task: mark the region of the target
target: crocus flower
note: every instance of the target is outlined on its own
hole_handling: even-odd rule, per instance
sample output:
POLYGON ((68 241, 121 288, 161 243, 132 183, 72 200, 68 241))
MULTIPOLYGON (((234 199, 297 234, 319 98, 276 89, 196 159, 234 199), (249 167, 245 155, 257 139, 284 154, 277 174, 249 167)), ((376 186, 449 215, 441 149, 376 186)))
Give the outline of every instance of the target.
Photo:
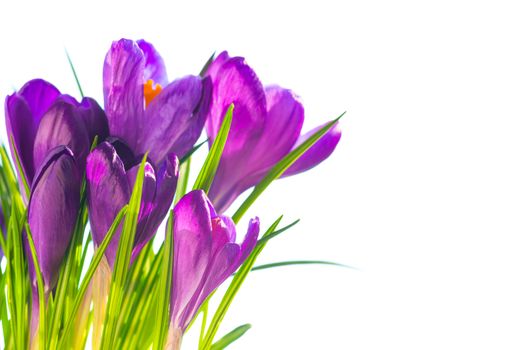
MULTIPOLYGON (((20 158, 22 170, 31 188, 37 170, 41 167, 50 150, 60 145, 67 146, 73 152, 79 171, 83 173, 86 158, 95 135, 105 139, 108 132, 107 122, 104 112, 94 100, 87 97, 78 102, 70 96, 62 94, 52 84, 40 79, 28 81, 18 92, 6 98, 5 106, 6 116, 6 124, 8 136, 13 140, 14 146, 20 158)), ((14 149, 10 150, 14 159, 14 149)))
MULTIPOLYGON (((129 201, 140 164, 140 158, 136 159, 132 153, 125 144, 117 140, 111 140, 112 144, 108 142, 103 142, 88 155, 86 172, 89 215, 94 243, 100 245, 118 213, 129 201)), ((170 154, 157 166, 149 162, 146 162, 141 205, 133 252, 133 257, 137 256, 141 249, 152 237, 168 211, 174 197, 178 175, 178 160, 174 154, 170 154)), ((105 252, 109 265, 113 266, 119 241, 121 225, 105 252)))
MULTIPOLYGON (((250 221, 247 233, 242 244, 235 243, 236 235, 235 225, 229 217, 218 215, 213 206, 203 191, 197 190, 183 196, 173 209, 173 242, 174 246, 173 277, 171 299, 171 319, 170 334, 180 341, 180 336, 184 332, 203 301, 241 265, 255 247, 259 232, 259 221, 257 217, 250 221)), ((171 338, 170 343, 176 342, 171 338)))
POLYGON ((105 108, 109 123, 109 128, 111 135, 120 139, 137 155, 149 152, 149 157, 154 164, 158 164, 164 160, 167 155, 174 153, 180 158, 190 151, 202 131, 209 108, 211 96, 211 82, 209 78, 201 78, 197 76, 187 76, 168 83, 165 66, 162 58, 152 45, 144 40, 134 41, 122 39, 113 43, 105 59, 103 74, 105 108))
MULTIPOLYGON (((205 74, 213 80, 213 96, 211 109, 206 125, 206 129, 211 145, 218 132, 229 105, 234 102, 235 107, 230 131, 215 178, 209 193, 210 198, 219 212, 224 212, 242 192, 258 183, 274 165, 315 132, 318 127, 300 137, 304 119, 304 109, 299 99, 292 91, 276 86, 263 87, 255 73, 246 63, 242 57, 229 57, 228 52, 223 52, 212 63, 205 74)), ((308 170, 323 161, 333 152, 341 136, 338 125, 335 125, 288 169, 282 176, 293 175, 308 170)))
MULTIPOLYGON (((36 253, 42 274, 46 292, 47 293, 56 285, 59 268, 72 236, 79 209, 81 178, 73 153, 68 147, 62 145, 56 147, 49 151, 35 175, 28 207, 28 221, 35 244, 36 253)), ((26 248, 33 285, 36 286, 36 278, 32 259, 27 246, 26 248)))

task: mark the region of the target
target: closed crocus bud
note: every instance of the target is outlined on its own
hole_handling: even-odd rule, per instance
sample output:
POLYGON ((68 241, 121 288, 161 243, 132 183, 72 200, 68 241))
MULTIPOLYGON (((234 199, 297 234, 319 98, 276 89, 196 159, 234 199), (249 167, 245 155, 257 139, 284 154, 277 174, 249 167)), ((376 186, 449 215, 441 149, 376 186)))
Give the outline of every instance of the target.
MULTIPOLYGON (((42 166, 37 170, 33 183, 28 209, 28 221, 35 245, 36 253, 42 274, 46 293, 55 287, 61 262, 69 245, 78 215, 81 180, 72 151, 64 146, 58 146, 48 152, 47 156, 42 162, 42 166)), ((36 277, 32 259, 28 258, 33 286, 36 286, 36 277)), ((27 255, 31 256, 30 252, 26 246, 27 255)))
MULTIPOLYGON (((97 246, 101 244, 106 234, 118 213, 129 201, 140 164, 140 159, 133 159, 131 151, 127 149, 123 143, 113 140, 114 145, 104 141, 88 155, 86 172, 89 216, 94 241, 97 246)), ((153 236, 168 212, 175 195, 178 176, 178 159, 171 153, 155 168, 151 163, 146 162, 141 205, 139 214, 137 228, 132 256, 136 257, 142 248, 153 236)), ((105 253, 111 267, 113 266, 119 241, 121 226, 110 243, 105 253)))
POLYGON ((197 190, 183 196, 173 209, 173 244, 174 248, 173 277, 171 299, 171 316, 170 337, 169 342, 174 344, 175 348, 180 338, 204 300, 238 268, 250 254, 256 244, 259 232, 259 221, 257 217, 250 221, 247 233, 241 244, 236 243, 236 230, 233 221, 228 217, 219 215, 203 191, 197 190))
POLYGON ((103 74, 105 108, 109 124, 109 130, 111 135, 120 139, 129 146, 134 154, 144 154, 148 152, 149 157, 154 164, 162 162, 168 154, 176 154, 180 159, 189 152, 201 134, 209 109, 211 97, 211 79, 194 76, 188 76, 169 82, 163 59, 151 44, 143 40, 135 41, 122 39, 113 43, 105 59, 103 74))
MULTIPOLYGON (((102 139, 108 136, 107 120, 103 111, 93 99, 85 97, 80 103, 70 96, 59 93, 58 89, 51 84, 41 79, 28 81, 20 90, 6 98, 5 106, 6 116, 6 127, 9 138, 13 140, 14 146, 20 158, 22 170, 30 186, 33 182, 36 172, 41 166, 49 151, 54 148, 61 145, 66 146, 73 152, 80 174, 84 171, 86 158, 95 135, 102 139)), ((10 150, 14 158, 14 149, 10 150)))
MULTIPOLYGON (((224 212, 242 192, 259 183, 272 167, 309 137, 317 128, 300 137, 304 119, 304 109, 299 99, 292 91, 276 86, 263 87, 255 73, 242 57, 229 57, 228 52, 222 52, 208 68, 206 75, 213 80, 213 95, 212 104, 206 125, 206 129, 211 145, 218 132, 229 105, 233 103, 235 107, 231 128, 209 195, 218 212, 224 212)), ((308 170, 326 159, 334 150, 341 136, 338 124, 334 126, 291 166, 282 176, 289 176, 308 170)))

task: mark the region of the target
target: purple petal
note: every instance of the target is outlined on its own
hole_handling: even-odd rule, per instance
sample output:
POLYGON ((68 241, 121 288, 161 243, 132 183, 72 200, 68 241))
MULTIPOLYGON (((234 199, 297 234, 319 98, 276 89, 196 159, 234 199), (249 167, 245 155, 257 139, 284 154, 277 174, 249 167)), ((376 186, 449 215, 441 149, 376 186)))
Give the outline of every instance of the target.
MULTIPOLYGON (((115 150, 109 143, 103 142, 88 156, 86 170, 89 217, 90 221, 93 239, 97 247, 101 244, 106 234, 117 215, 124 205, 128 203, 131 193, 123 164, 115 150)), ((117 250, 120 233, 120 227, 109 245, 105 253, 111 266, 113 265, 117 250)))
POLYGON ((233 119, 229 135, 223 153, 225 157, 235 154, 244 154, 252 149, 264 127, 264 122, 267 114, 265 93, 263 87, 255 73, 245 62, 242 57, 233 57, 222 63, 219 69, 211 69, 207 75, 213 80, 213 99, 209 117, 206 124, 206 129, 211 144, 219 130, 223 119, 231 103, 234 103, 233 119))
POLYGON ((15 151, 10 143, 12 138, 16 152, 19 156, 21 164, 22 170, 29 184, 31 183, 34 176, 33 148, 35 135, 36 131, 39 121, 35 121, 31 112, 27 104, 24 99, 17 95, 7 96, 5 104, 6 126, 12 158, 15 159, 15 151))
POLYGON ((118 137, 125 141, 136 153, 136 143, 143 124, 144 108, 144 76, 145 60, 143 52, 135 42, 130 40, 122 39, 120 41, 114 42, 106 56, 103 71, 105 108, 111 135, 118 137))
POLYGON ((167 214, 173 202, 176 190, 178 175, 178 160, 174 154, 170 154, 160 166, 156 178, 156 192, 149 215, 143 229, 145 233, 135 240, 135 246, 133 252, 133 257, 137 256, 142 248, 152 237, 167 214))
MULTIPOLYGON (((134 252, 134 257, 138 254, 143 245, 151 239, 155 232, 155 231, 148 229, 148 224, 149 218, 154 208, 156 191, 156 178, 154 169, 150 163, 146 162, 144 169, 144 178, 142 188, 142 194, 135 238, 134 245, 138 244, 140 246, 134 252)), ((135 184, 137 174, 141 164, 138 164, 127 171, 126 177, 128 182, 128 187, 132 190, 135 184)))
POLYGON ((94 99, 87 97, 85 97, 78 106, 78 113, 84 120, 89 137, 90 143, 91 144, 95 137, 98 136, 99 143, 109 136, 108 122, 104 111, 94 99))
MULTIPOLYGON (((300 135, 304 119, 304 109, 298 97, 292 91, 276 86, 266 87, 266 95, 268 107, 268 113, 263 132, 255 150, 251 156, 252 161, 258 169, 254 169, 254 173, 262 171, 264 176, 268 170, 284 157, 290 151, 300 135)), ((250 187, 259 182, 256 180, 250 187)))
POLYGON ((241 264, 245 261, 256 245, 259 232, 259 222, 258 218, 250 220, 250 221, 247 233, 241 246, 233 242, 224 244, 215 254, 206 274, 206 279, 197 303, 197 307, 217 288, 231 275, 236 271, 241 264))
MULTIPOLYGON (((43 115, 60 94, 58 90, 51 84, 41 79, 31 80, 22 87, 19 92, 7 97, 5 103, 6 127, 8 136, 13 138, 14 145, 19 156, 24 174, 30 184, 34 176, 35 170, 33 162, 33 144, 37 128, 43 115)), ((15 154, 12 148, 11 153, 14 160, 15 154)), ((9 140, 10 147, 11 149, 11 140, 9 140)))
POLYGON ((164 88, 152 101, 148 106, 146 110, 147 127, 142 129, 141 136, 138 143, 138 148, 140 153, 150 152, 149 156, 154 163, 158 164, 170 153, 175 153, 178 157, 182 157, 189 152, 200 135, 202 131, 209 108, 211 89, 210 82, 195 76, 187 76, 187 77, 176 80, 164 88))
POLYGON ((49 108, 60 94, 59 90, 51 84, 41 79, 36 79, 28 82, 20 89, 18 93, 27 103, 35 121, 39 121, 42 116, 49 108))
MULTIPOLYGON (((28 220, 35 244, 38 259, 47 291, 51 290, 56 284, 58 271, 71 238, 77 217, 79 208, 80 185, 81 181, 72 152, 66 146, 58 146, 50 151, 47 157, 43 162, 35 177, 28 208, 28 220)), ((37 283, 34 273, 34 267, 31 267, 33 284, 37 283)), ((33 260, 29 259, 31 266, 33 260)))
POLYGON ((156 83, 162 86, 166 86, 168 83, 167 75, 165 65, 163 60, 152 44, 144 40, 138 40, 137 43, 140 48, 143 52, 145 58, 144 81, 152 80, 156 83))
POLYGON ((173 280, 171 298, 171 321, 184 330, 193 316, 197 300, 203 287, 203 279, 211 257, 211 249, 212 243, 210 211, 206 197, 203 191, 198 190, 189 193, 180 199, 174 209, 174 221, 173 236, 174 242, 173 280))
MULTIPOLYGON (((314 167, 330 156, 336 147, 341 137, 341 132, 338 122, 331 129, 310 148, 289 168, 285 172, 282 177, 288 176, 303 172, 314 167)), ((294 147, 295 149, 317 131, 325 125, 325 124, 316 128, 301 136, 294 147)))
POLYGON ((213 79, 217 77, 218 72, 222 65, 230 59, 230 57, 227 51, 223 51, 214 59, 207 69, 205 73, 206 76, 209 76, 213 78, 213 79))
POLYGON ((77 162, 80 171, 82 172, 85 167, 85 162, 90 146, 88 135, 85 126, 84 122, 79 115, 77 115, 74 106, 62 100, 57 100, 43 116, 37 130, 34 142, 33 156, 35 168, 38 168, 51 149, 59 145, 65 145, 71 149, 77 162))

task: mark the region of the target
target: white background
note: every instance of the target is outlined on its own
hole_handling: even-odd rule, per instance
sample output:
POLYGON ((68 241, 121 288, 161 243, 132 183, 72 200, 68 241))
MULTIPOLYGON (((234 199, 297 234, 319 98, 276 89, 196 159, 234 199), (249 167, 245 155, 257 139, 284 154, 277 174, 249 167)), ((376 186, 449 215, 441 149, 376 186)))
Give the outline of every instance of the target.
MULTIPOLYGON (((342 122, 343 137, 336 152, 328 161, 306 174, 276 182, 247 215, 259 215, 265 228, 282 212, 286 223, 301 217, 301 224, 268 246, 260 262, 294 259, 329 259, 357 267, 358 271, 326 267, 292 267, 254 273, 242 289, 223 326, 222 333, 249 321, 254 327, 230 349, 524 349, 524 304, 524 163, 524 11, 517 1, 343 1, 286 2, 282 1, 220 1, 180 6, 173 1, 161 4, 148 1, 101 5, 94 2, 22 4, 12 1, 0 4, 0 94, 6 95, 29 79, 39 77, 50 80, 63 91, 78 94, 63 51, 67 48, 75 62, 85 93, 101 100, 102 60, 112 40, 122 37, 144 38, 154 43, 165 59, 171 78, 197 72, 212 52, 228 49, 231 54, 245 56, 264 83, 276 83, 293 89, 304 99, 308 128, 348 111, 342 122)), ((192 334, 186 340, 187 349, 193 348, 192 334)))

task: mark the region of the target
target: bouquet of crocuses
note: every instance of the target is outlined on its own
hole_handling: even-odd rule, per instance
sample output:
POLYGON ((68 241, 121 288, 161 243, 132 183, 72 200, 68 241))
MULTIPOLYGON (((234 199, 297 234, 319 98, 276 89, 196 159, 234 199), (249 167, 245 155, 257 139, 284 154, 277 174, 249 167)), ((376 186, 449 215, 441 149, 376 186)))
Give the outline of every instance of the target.
POLYGON ((240 326, 216 340, 220 324, 247 275, 251 270, 313 261, 295 261, 255 266, 255 261, 269 241, 295 224, 281 222, 282 216, 273 222, 260 223, 258 218, 252 218, 238 240, 235 226, 249 208, 273 180, 305 171, 320 163, 333 152, 341 136, 337 118, 303 134, 304 110, 300 100, 292 91, 276 86, 264 87, 251 67, 240 57, 230 57, 226 51, 209 59, 198 76, 189 75, 173 81, 168 80, 163 59, 149 42, 122 39, 113 43, 105 58, 103 73, 104 109, 92 98, 84 97, 77 78, 81 101, 61 92, 49 82, 39 79, 29 81, 5 100, 5 117, 11 160, 5 148, 0 148, 1 253, 5 258, 0 271, 0 316, 4 349, 180 349, 183 336, 198 315, 202 315, 199 349, 223 349, 247 331, 249 325, 240 326), (193 184, 188 184, 192 154, 204 144, 209 144, 209 151, 193 184), (253 188, 231 217, 223 214, 243 191, 253 188), (229 278, 227 289, 215 308, 208 304, 216 289, 229 278), (200 140, 203 129, 207 136, 200 140), (160 244, 152 245, 155 237, 160 244))

